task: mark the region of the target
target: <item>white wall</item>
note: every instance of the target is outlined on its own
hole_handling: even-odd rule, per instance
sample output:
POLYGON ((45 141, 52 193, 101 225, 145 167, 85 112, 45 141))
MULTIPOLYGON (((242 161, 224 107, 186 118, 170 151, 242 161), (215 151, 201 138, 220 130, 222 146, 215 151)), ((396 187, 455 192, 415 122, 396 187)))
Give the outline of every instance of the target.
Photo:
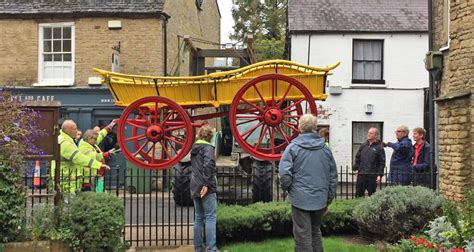
MULTIPOLYGON (((311 36, 309 60, 308 62, 308 49, 309 35, 292 35, 292 49, 291 53, 293 61, 316 66, 327 66, 341 60, 341 65, 333 71, 334 75, 328 78, 331 86, 343 86, 343 91, 341 95, 329 95, 327 102, 318 102, 319 108, 330 116, 319 117, 319 124, 328 124, 330 128, 330 143, 338 166, 352 166, 352 122, 384 122, 383 136, 385 141, 396 141, 394 131, 398 125, 407 125, 410 129, 423 126, 423 88, 428 86, 428 73, 424 68, 423 58, 428 49, 428 39, 427 34, 420 35, 416 34, 316 34, 311 36), (384 75, 385 85, 375 84, 370 85, 352 84, 352 39, 384 39, 384 75), (375 105, 372 115, 365 114, 365 107, 367 103, 375 105)), ((386 148, 387 162, 388 166, 392 151, 390 148, 386 148)))
MULTIPOLYGON (((384 61, 383 77, 386 83, 386 87, 395 88, 419 88, 428 86, 428 74, 424 67, 424 58, 425 54, 428 50, 428 34, 421 34, 332 34, 318 34, 311 35, 309 64, 316 66, 324 66, 331 65, 340 60, 341 64, 334 72, 334 76, 330 78, 330 84, 346 87, 351 86, 352 68, 352 55, 353 39, 384 39, 384 49, 383 53, 384 61)), ((308 45, 309 39, 308 35, 292 35, 291 40, 291 56, 293 61, 308 64, 308 45)))

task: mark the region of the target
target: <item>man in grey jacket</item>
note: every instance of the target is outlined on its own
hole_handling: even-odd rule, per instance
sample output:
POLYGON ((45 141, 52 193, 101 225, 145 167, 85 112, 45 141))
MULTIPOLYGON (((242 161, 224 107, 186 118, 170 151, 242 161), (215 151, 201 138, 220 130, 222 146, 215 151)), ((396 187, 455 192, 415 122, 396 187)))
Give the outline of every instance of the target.
POLYGON ((279 166, 279 173, 282 189, 289 191, 289 198, 292 205, 292 209, 293 231, 295 239, 295 251, 323 251, 320 227, 323 215, 327 212, 327 206, 331 203, 335 196, 337 183, 337 171, 336 164, 331 151, 325 144, 325 140, 315 133, 317 128, 316 117, 310 114, 301 116, 298 127, 300 131, 300 135, 291 142, 285 150, 282 156, 279 166))

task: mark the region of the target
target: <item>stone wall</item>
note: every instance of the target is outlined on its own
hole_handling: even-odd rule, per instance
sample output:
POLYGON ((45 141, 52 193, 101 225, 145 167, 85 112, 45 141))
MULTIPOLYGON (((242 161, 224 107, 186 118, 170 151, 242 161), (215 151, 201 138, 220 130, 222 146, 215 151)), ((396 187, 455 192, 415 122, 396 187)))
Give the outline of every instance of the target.
POLYGON ((449 24, 449 36, 451 40, 448 49, 443 51, 444 66, 441 81, 437 83, 439 90, 439 97, 436 98, 438 107, 439 155, 440 191, 448 197, 458 200, 464 197, 468 190, 474 190, 474 170, 472 161, 474 156, 474 99, 472 95, 474 88, 474 14, 474 6, 466 1, 433 1, 434 50, 438 50, 447 45, 447 28, 449 24), (446 14, 448 2, 450 5, 450 23, 446 14))
POLYGON ((27 86, 37 81, 38 52, 38 29, 36 21, 32 20, 0 20, 0 85, 12 85, 27 86))

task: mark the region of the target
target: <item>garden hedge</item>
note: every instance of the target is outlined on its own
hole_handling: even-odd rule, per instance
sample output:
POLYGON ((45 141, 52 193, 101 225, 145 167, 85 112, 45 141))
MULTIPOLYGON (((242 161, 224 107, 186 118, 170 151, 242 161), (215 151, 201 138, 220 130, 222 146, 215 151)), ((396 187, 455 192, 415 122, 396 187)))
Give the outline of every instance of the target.
MULTIPOLYGON (((246 206, 230 205, 219 205, 217 215, 217 235, 219 244, 240 241, 254 241, 272 237, 288 237, 292 235, 291 206, 289 202, 270 202, 268 203, 257 203, 246 206)), ((354 199, 352 200, 339 200, 332 203, 329 207, 328 213, 323 219, 323 223, 321 229, 324 234, 349 233, 357 231, 352 217, 353 210, 363 199, 354 199)))

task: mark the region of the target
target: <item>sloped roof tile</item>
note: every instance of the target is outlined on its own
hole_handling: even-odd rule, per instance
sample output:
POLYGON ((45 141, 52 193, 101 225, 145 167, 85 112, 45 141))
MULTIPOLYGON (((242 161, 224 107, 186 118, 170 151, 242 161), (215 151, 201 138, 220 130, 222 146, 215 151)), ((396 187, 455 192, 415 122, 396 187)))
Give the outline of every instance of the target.
POLYGON ((338 31, 361 32, 426 32, 428 29, 428 9, 426 0, 289 0, 288 9, 289 30, 293 33, 298 32, 334 32, 338 31))

